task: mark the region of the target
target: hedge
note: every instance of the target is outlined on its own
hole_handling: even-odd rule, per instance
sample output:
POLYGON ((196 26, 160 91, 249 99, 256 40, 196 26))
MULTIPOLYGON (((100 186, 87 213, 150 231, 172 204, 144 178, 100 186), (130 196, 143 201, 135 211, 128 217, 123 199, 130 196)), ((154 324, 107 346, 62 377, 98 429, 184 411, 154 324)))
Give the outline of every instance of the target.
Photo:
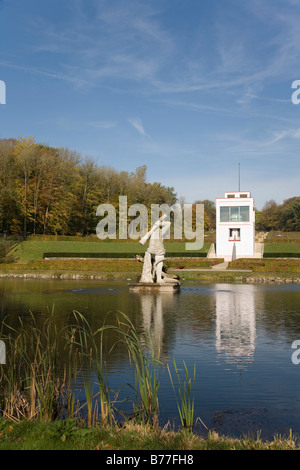
POLYGON ((271 253, 266 252, 268 253, 264 253, 263 257, 266 258, 300 258, 300 253, 289 253, 291 252, 285 253, 284 252, 278 253, 271 253))
MULTIPOLYGON (((143 257, 144 253, 110 253, 89 253, 91 252, 86 253, 56 252, 46 252, 43 254, 43 258, 103 258, 135 258, 137 254, 143 257)), ((184 251, 186 252, 166 253, 165 258, 189 258, 191 257, 204 258, 208 257, 206 252, 198 252, 184 251)))

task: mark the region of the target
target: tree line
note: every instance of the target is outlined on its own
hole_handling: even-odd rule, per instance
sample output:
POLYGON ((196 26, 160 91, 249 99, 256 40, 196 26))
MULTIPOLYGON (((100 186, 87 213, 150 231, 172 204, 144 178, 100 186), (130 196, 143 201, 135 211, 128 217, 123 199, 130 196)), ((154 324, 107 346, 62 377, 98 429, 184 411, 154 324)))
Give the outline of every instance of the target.
POLYGON ((97 208, 100 204, 109 203, 113 205, 118 209, 119 195, 127 195, 128 205, 136 203, 145 204, 148 208, 152 204, 173 204, 178 200, 173 188, 164 186, 160 182, 148 183, 146 177, 147 166, 141 166, 134 172, 118 171, 108 166, 99 166, 91 157, 83 157, 77 152, 64 148, 55 148, 36 143, 34 138, 22 138, 15 139, 0 139, 0 232, 15 235, 22 235, 25 239, 30 234, 83 235, 94 233, 99 219, 96 215, 97 208))
MULTIPOLYGON (((29 234, 70 235, 81 235, 94 234, 99 218, 96 214, 97 207, 101 204, 108 203, 113 204, 118 213, 119 196, 127 196, 128 206, 138 203, 143 204, 150 208, 151 204, 164 204, 172 205, 179 201, 183 206, 184 200, 178 201, 173 187, 167 187, 158 182, 151 183, 147 181, 147 169, 145 165, 138 167, 135 172, 118 171, 109 166, 99 166, 92 157, 82 157, 78 152, 64 148, 56 148, 37 143, 33 137, 25 138, 21 137, 17 139, 0 139, 0 233, 16 235, 21 235, 26 239, 29 234)), ((274 230, 287 231, 300 231, 300 197, 293 197, 279 204, 273 200, 267 201, 261 211, 256 210, 256 229, 266 231, 274 230)), ((194 209, 197 203, 204 203, 204 227, 207 232, 216 228, 216 207, 213 201, 205 199, 194 203, 194 209)))
POLYGON ((261 211, 256 211, 256 229, 266 231, 283 231, 287 232, 300 231, 300 197, 297 196, 284 200, 282 204, 278 204, 275 200, 270 200, 266 202, 261 211))

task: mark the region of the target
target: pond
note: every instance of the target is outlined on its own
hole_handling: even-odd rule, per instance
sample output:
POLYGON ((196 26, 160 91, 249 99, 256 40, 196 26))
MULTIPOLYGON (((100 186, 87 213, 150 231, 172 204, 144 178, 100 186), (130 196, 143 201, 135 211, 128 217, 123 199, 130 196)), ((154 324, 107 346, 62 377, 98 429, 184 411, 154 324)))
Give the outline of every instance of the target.
MULTIPOLYGON (((174 358, 178 367, 182 367, 184 360, 192 377, 194 364, 196 368, 196 380, 194 389, 195 405, 195 417, 200 417, 205 426, 222 434, 237 436, 260 431, 263 438, 270 438, 277 433, 284 435, 289 434, 291 428, 295 434, 300 434, 300 366, 293 363, 292 356, 295 351, 291 344, 300 339, 300 285, 261 285, 184 282, 179 293, 130 293, 126 282, 24 280, 2 279, 0 283, 0 320, 9 315, 9 324, 16 323, 19 315, 25 322, 31 311, 41 322, 52 308, 58 327, 64 327, 73 309, 81 312, 88 320, 94 331, 116 311, 124 312, 133 322, 138 332, 151 332, 156 350, 160 352, 160 359, 172 369, 174 358)), ((162 366, 159 372, 159 401, 160 407, 159 420, 161 425, 170 423, 176 427, 179 423, 176 399, 172 389, 167 368, 162 366)), ((107 369, 111 386, 115 389, 133 380, 127 355, 116 347, 107 359, 107 369)), ((205 427, 198 421, 199 432, 205 432, 205 427)))

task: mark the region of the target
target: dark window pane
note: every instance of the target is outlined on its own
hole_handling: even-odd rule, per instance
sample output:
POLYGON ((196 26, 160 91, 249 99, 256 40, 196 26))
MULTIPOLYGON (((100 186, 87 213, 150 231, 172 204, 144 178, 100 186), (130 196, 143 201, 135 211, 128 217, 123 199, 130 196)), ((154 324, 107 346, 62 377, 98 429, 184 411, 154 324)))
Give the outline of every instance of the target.
POLYGON ((229 207, 220 207, 220 221, 223 222, 229 221, 229 207))
POLYGON ((244 221, 249 221, 249 206, 241 206, 240 209, 240 213, 241 219, 239 220, 244 221))
POLYGON ((231 221, 238 221, 240 220, 239 215, 239 207, 231 207, 231 211, 230 218, 231 221))

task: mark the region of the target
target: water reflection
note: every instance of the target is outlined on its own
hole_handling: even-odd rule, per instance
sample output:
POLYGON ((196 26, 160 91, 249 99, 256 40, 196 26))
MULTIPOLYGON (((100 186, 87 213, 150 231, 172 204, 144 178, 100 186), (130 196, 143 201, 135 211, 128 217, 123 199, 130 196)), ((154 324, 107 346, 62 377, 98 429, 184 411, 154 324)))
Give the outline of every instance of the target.
POLYGON ((155 353, 164 359, 168 356, 168 352, 173 336, 172 331, 173 329, 168 327, 166 332, 165 324, 168 323, 168 311, 174 312, 176 309, 176 302, 175 298, 177 294, 165 292, 163 293, 146 293, 134 293, 133 295, 139 299, 140 305, 140 311, 142 315, 142 328, 145 334, 151 338, 155 353))
MULTIPOLYGON (((0 320, 6 318, 9 325, 17 327, 21 317, 23 326, 31 326, 31 311, 35 317, 37 328, 42 329, 54 304, 54 316, 56 328, 59 332, 74 322, 72 314, 74 309, 84 314, 94 332, 105 323, 114 323, 116 314, 123 312, 130 318, 139 333, 150 331, 156 348, 160 345, 162 362, 172 365, 173 357, 180 367, 184 360, 190 372, 196 363, 195 416, 200 416, 208 427, 216 429, 221 433, 238 435, 262 430, 266 438, 266 432, 286 434, 291 429, 299 435, 300 402, 298 393, 300 386, 300 366, 295 366, 291 360, 291 343, 300 338, 300 285, 247 285, 186 282, 178 294, 129 293, 127 283, 115 281, 57 281, 0 279, 0 320), (217 410, 218 422, 214 422, 217 410)), ((111 389, 117 390, 125 384, 134 384, 134 374, 128 360, 128 355, 116 336, 108 332, 104 339, 103 350, 111 389)), ((159 373, 160 387, 160 423, 164 424, 178 416, 176 400, 171 388, 169 376, 162 366, 159 373)), ((68 350, 64 348, 60 358, 64 363, 64 355, 68 360, 68 350)), ((128 388, 124 387, 124 394, 128 395, 128 388)))
POLYGON ((217 283, 215 292, 216 306, 216 349, 218 353, 223 356, 228 364, 235 364, 241 369, 247 367, 254 359, 256 335, 255 287, 252 285, 245 285, 225 286, 217 283))

